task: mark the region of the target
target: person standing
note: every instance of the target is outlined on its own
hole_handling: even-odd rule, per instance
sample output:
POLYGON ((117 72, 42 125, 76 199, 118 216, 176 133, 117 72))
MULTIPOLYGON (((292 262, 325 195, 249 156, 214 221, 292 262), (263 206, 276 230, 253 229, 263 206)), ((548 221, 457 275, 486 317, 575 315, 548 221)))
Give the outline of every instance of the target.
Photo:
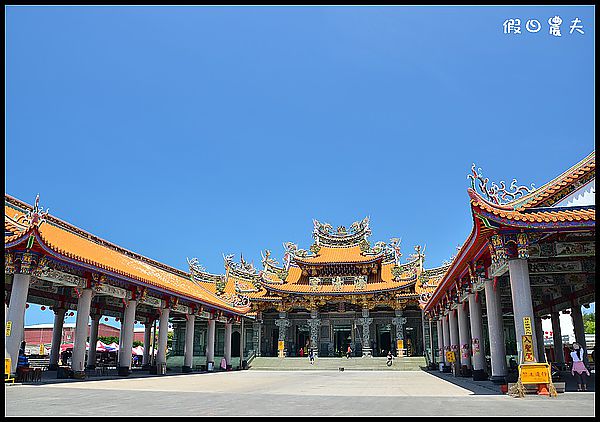
POLYGON ((309 351, 309 360, 311 365, 315 364, 314 363, 314 353, 312 348, 310 348, 309 351))
POLYGON ((350 345, 349 344, 347 349, 346 356, 348 360, 351 355, 352 351, 352 350, 350 345))
POLYGON ((387 363, 386 363, 388 367, 391 367, 393 362, 393 356, 391 352, 392 351, 388 351, 387 358, 387 363))
POLYGON ((590 374, 584 363, 584 358, 586 351, 579 344, 575 342, 572 346, 573 350, 570 354, 572 361, 572 367, 571 371, 573 376, 575 376, 578 386, 577 391, 587 391, 587 386, 586 384, 587 378, 590 374))

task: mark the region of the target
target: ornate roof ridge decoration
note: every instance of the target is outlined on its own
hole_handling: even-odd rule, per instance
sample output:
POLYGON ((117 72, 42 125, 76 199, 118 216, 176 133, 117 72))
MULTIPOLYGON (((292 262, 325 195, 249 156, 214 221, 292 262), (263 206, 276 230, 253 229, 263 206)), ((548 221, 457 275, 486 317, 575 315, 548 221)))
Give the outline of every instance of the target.
MULTIPOLYGON (((114 250, 125 255, 143 262, 182 277, 188 278, 189 274, 181 270, 129 250, 92 234, 54 216, 48 213, 48 208, 43 215, 43 221, 56 226, 100 245, 114 250)), ((35 208, 24 202, 5 193, 5 202, 14 207, 21 209, 25 214, 29 213, 33 213, 35 208)), ((40 223, 37 227, 41 225, 42 219, 40 223)))
POLYGON ((372 234, 369 225, 370 218, 368 216, 360 221, 356 221, 352 223, 349 230, 344 226, 340 226, 334 231, 330 223, 322 223, 315 219, 313 219, 313 236, 316 245, 320 246, 341 247, 358 245, 363 239, 368 241, 368 237, 372 234))
MULTIPOLYGON (((201 287, 210 293, 214 294, 200 284, 203 282, 215 283, 216 293, 217 297, 235 308, 246 308, 250 306, 250 300, 248 296, 240 293, 254 292, 254 289, 248 289, 246 285, 242 285, 235 279, 235 293, 225 292, 227 280, 225 275, 216 275, 208 273, 202 265, 200 265, 197 258, 187 259, 190 270, 192 280, 201 287)), ((244 260, 239 264, 233 262, 233 254, 224 256, 226 269, 236 272, 238 266, 244 269, 249 265, 244 260)))
MULTIPOLYGON (((139 287, 138 282, 143 282, 143 286, 159 293, 183 298, 183 300, 198 302, 211 308, 221 309, 226 312, 242 313, 246 311, 236 308, 222 300, 202 286, 192 282, 189 274, 182 271, 180 275, 146 263, 127 254, 122 254, 104 244, 99 244, 87 237, 83 237, 71 229, 69 224, 62 225, 49 223, 34 229, 33 237, 42 249, 40 262, 60 261, 61 265, 67 268, 73 267, 82 271, 92 271, 92 279, 98 272, 98 280, 104 279, 113 281, 120 287, 133 284, 139 287), (70 242, 76 238, 80 238, 85 248, 86 242, 93 246, 95 250, 89 255, 78 246, 73 246, 70 242), (118 262, 106 261, 117 254, 121 255, 118 262)), ((6 196, 6 208, 14 208, 23 214, 25 209, 34 208, 28 206, 21 208, 22 202, 6 196)), ((12 251, 13 244, 6 252, 12 251)))
POLYGON ((199 262, 197 258, 191 258, 193 259, 186 258, 189 268, 190 274, 192 281, 197 283, 202 282, 206 282, 213 283, 222 277, 222 275, 212 274, 206 271, 206 270, 199 262))
POLYGON ((544 206, 548 207, 560 201, 564 197, 595 178, 595 149, 590 154, 567 170, 543 185, 530 194, 520 199, 514 204, 514 208, 520 210, 538 206, 544 206))
POLYGON ((466 175, 471 182, 471 187, 475 192, 479 191, 483 197, 493 204, 498 205, 502 205, 509 204, 516 200, 529 194, 535 190, 534 184, 532 183, 530 188, 523 186, 517 186, 517 180, 513 179, 507 191, 505 181, 500 181, 500 187, 493 181, 489 187, 488 186, 489 179, 483 177, 481 168, 476 168, 474 162, 471 169, 471 174, 466 175))
POLYGON ((395 281, 403 281, 416 280, 419 274, 423 271, 423 267, 425 256, 424 252, 425 248, 424 246, 422 251, 421 246, 417 245, 414 249, 415 249, 415 253, 409 255, 407 262, 403 263, 396 263, 391 270, 391 272, 395 281), (409 278, 402 278, 402 273, 408 272, 412 274, 409 278))
POLYGON ((271 251, 267 249, 266 248, 263 255, 263 251, 261 251, 261 260, 263 267, 263 271, 269 271, 273 272, 276 270, 282 270, 285 268, 279 264, 275 259, 271 258, 271 251))
POLYGON ((297 257, 302 258, 308 258, 318 256, 313 250, 320 250, 320 247, 317 249, 311 247, 312 251, 307 251, 303 249, 299 249, 297 244, 290 242, 284 242, 283 246, 285 250, 284 257, 284 270, 288 271, 293 259, 297 257))
POLYGON ((22 215, 15 215, 11 220, 15 222, 22 227, 39 227, 45 222, 49 212, 48 207, 44 212, 43 208, 39 208, 39 199, 40 195, 37 193, 33 208, 30 207, 25 209, 25 213, 22 215))
POLYGON ((493 228, 499 225, 505 225, 513 227, 540 228, 575 226, 587 226, 595 221, 595 205, 588 206, 556 208, 548 207, 538 209, 534 208, 523 208, 513 209, 495 205, 490 203, 477 195, 472 189, 467 189, 472 201, 471 205, 474 215, 481 220, 484 226, 488 228, 493 228))
POLYGON ((240 262, 238 263, 233 260, 235 254, 229 254, 227 255, 223 254, 225 269, 229 271, 234 275, 240 277, 250 279, 254 279, 260 276, 259 275, 258 272, 253 263, 248 262, 244 260, 243 255, 240 256, 240 262))
POLYGON ((457 245, 456 247, 456 251, 448 260, 444 260, 442 264, 442 267, 446 266, 446 269, 450 267, 456 258, 459 254, 462 247, 461 245, 457 245))

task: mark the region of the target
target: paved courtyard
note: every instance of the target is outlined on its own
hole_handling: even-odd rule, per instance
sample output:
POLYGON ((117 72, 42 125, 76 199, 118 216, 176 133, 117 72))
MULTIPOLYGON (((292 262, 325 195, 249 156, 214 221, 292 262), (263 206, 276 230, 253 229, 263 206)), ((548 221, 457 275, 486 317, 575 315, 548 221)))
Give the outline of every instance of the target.
POLYGON ((500 394, 493 388, 464 380, 459 385, 451 380, 422 371, 391 372, 387 371, 253 371, 222 373, 208 373, 98 380, 74 381, 35 385, 10 385, 5 388, 6 415, 57 416, 67 415, 96 416, 126 415, 131 416, 166 415, 182 416, 231 415, 387 415, 395 416, 440 415, 550 416, 555 415, 594 416, 594 393, 565 393, 556 398, 529 396, 519 399, 500 394))

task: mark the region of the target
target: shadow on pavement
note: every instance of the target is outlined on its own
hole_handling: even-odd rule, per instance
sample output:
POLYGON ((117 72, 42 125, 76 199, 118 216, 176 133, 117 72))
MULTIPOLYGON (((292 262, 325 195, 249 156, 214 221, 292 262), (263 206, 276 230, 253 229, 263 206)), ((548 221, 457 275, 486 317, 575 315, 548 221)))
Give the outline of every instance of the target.
MULTIPOLYGON (((449 373, 443 373, 436 370, 430 370, 426 368, 421 368, 426 372, 438 378, 468 390, 477 395, 502 395, 500 385, 495 384, 490 381, 475 381, 469 377, 456 377, 449 373)), ((565 392, 577 392, 577 383, 575 378, 570 371, 561 371, 559 377, 553 381, 556 382, 565 382, 565 392)), ((589 377, 587 377, 587 392, 595 392, 595 373, 591 373, 589 377)), ((509 382, 516 382, 516 375, 513 379, 509 379, 509 382)))
POLYGON ((134 369, 129 376, 119 376, 116 370, 112 370, 108 374, 102 375, 92 375, 88 376, 84 379, 62 378, 57 378, 57 371, 43 371, 41 382, 33 382, 29 381, 23 382, 17 382, 14 384, 6 384, 10 385, 45 386, 43 385, 66 383, 80 383, 90 381, 107 381, 122 380, 140 378, 161 378, 177 376, 200 374, 210 374, 222 372, 227 372, 222 370, 218 370, 210 372, 206 371, 181 372, 168 370, 165 375, 150 374, 148 370, 134 369))
POLYGON ((470 377, 456 377, 449 373, 444 373, 437 370, 430 370, 424 369, 425 372, 438 378, 470 391, 475 395, 502 395, 500 386, 495 384, 490 381, 475 381, 470 377))

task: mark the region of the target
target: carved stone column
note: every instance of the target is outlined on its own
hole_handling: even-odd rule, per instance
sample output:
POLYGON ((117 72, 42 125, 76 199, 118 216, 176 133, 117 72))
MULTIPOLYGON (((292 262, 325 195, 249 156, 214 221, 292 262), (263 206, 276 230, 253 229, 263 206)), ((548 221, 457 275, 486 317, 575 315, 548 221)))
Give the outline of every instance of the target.
POLYGON ((281 349, 278 343, 278 353, 279 357, 286 357, 286 347, 285 343, 287 335, 287 328, 291 325, 290 321, 286 317, 286 312, 279 312, 279 319, 275 321, 275 325, 279 328, 279 334, 278 341, 282 343, 283 347, 281 349))
POLYGON ((534 315, 528 265, 527 259, 510 259, 508 262, 510 283, 512 299, 514 320, 518 354, 521 363, 528 358, 533 360, 539 363, 538 346, 538 339, 535 329, 531 329, 532 350, 523 351, 522 338, 525 334, 525 329, 524 320, 527 318, 532 325, 534 322, 534 315), (533 353, 533 357, 529 356, 533 353))
POLYGON ((93 290, 90 288, 85 288, 80 291, 80 295, 78 300, 76 322, 75 335, 73 345, 73 349, 71 369, 73 370, 75 378, 85 378, 85 365, 86 343, 88 335, 88 324, 90 313, 91 303, 93 295, 93 290))
POLYGON ((58 307, 54 309, 54 324, 53 328, 51 350, 50 354, 50 358, 48 370, 56 371, 58 369, 58 365, 60 353, 60 348, 62 341, 62 337, 64 320, 66 312, 65 308, 58 307))
POLYGON ((447 352, 451 350, 451 344, 449 326, 449 314, 445 314, 441 317, 442 319, 443 343, 443 353, 444 371, 449 372, 448 368, 450 367, 450 361, 449 363, 447 352))
POLYGON ((444 363, 445 358, 444 339, 444 335, 442 325, 442 317, 441 316, 437 318, 436 323, 438 343, 437 346, 438 363, 444 363))
POLYGON ((358 318, 358 323, 362 325, 362 350, 363 356, 372 356, 372 352, 370 342, 370 326, 373 321, 373 318, 368 317, 369 313, 368 309, 362 309, 362 318, 358 318))
POLYGON ((563 347, 561 326, 560 325, 560 314, 555 308, 551 313, 552 327, 553 337, 554 359, 555 362, 558 363, 561 368, 564 367, 565 359, 563 347))
POLYGON ((99 324, 102 315, 98 313, 91 314, 91 321, 89 341, 89 347, 87 363, 87 368, 94 369, 96 365, 96 355, 97 357, 96 347, 98 338, 99 324))
POLYGON ((402 310, 396 310, 395 313, 396 317, 392 318, 392 324, 395 326, 396 338, 397 357, 404 357, 404 351, 405 347, 404 342, 404 326, 407 320, 405 317, 402 317, 402 310))
POLYGON ((262 320, 259 320, 252 323, 253 331, 253 346, 255 353, 256 356, 261 356, 261 338, 262 324, 262 320))
POLYGON ((319 348, 319 328, 321 324, 321 320, 316 316, 318 316, 316 311, 311 311, 311 318, 307 320, 307 322, 310 328, 310 337, 311 347, 316 358, 317 357, 319 348))
POLYGON ((11 293, 7 319, 7 327, 5 337, 5 349, 7 353, 7 357, 11 357, 11 374, 15 374, 18 361, 19 351, 21 343, 21 338, 24 328, 24 318, 28 293, 31 276, 25 272, 18 274, 14 274, 13 282, 11 288, 11 293))
POLYGON ((500 294, 500 288, 495 281, 488 278, 485 282, 485 288, 486 306, 491 363, 491 375, 490 380, 496 384, 502 384, 506 382, 507 371, 505 341, 503 326, 503 317, 500 294))
POLYGON ((195 331, 195 314, 187 314, 186 317, 185 343, 184 348, 184 363, 182 367, 182 372, 192 372, 193 364, 194 337, 195 331))

